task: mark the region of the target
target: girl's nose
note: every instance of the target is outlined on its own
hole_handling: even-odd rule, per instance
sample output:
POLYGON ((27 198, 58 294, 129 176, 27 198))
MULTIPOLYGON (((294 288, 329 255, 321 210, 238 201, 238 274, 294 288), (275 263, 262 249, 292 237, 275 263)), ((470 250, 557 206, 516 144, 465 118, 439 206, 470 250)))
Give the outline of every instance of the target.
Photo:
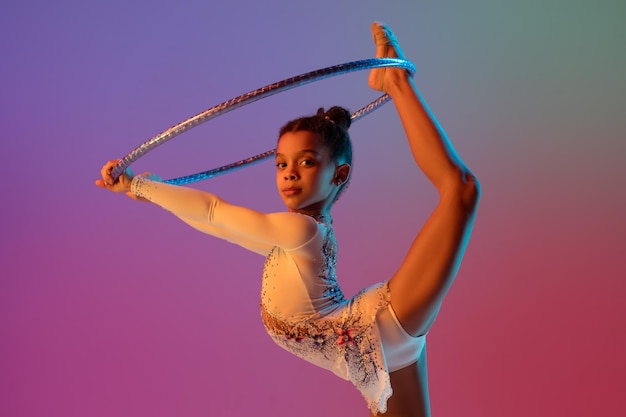
POLYGON ((297 173, 293 172, 286 172, 285 175, 285 179, 288 180, 296 180, 298 178, 297 173))

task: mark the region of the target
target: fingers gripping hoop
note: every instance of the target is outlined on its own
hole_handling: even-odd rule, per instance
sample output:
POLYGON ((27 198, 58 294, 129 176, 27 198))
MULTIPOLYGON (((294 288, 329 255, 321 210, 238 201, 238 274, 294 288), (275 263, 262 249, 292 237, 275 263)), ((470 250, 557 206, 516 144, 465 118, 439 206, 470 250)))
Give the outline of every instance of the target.
MULTIPOLYGON (((392 67, 404 69, 413 77, 415 73, 415 67, 410 61, 394 58, 372 58, 337 65, 320 69, 283 80, 260 88, 231 99, 208 109, 175 125, 150 139, 133 150, 120 160, 111 172, 114 179, 118 178, 126 168, 142 156, 160 145, 189 130, 207 121, 248 104, 284 91, 337 75, 369 69, 392 67)), ((275 150, 270 150, 263 153, 207 171, 164 181, 167 183, 180 185, 187 184, 211 178, 266 159, 274 155, 275 150)), ((389 95, 385 94, 351 115, 353 122, 365 116, 390 100, 389 95)))

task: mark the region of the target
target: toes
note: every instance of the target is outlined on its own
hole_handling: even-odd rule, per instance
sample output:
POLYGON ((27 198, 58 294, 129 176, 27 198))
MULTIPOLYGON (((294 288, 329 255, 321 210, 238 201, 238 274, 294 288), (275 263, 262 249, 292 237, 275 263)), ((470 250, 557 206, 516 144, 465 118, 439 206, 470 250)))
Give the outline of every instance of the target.
POLYGON ((371 28, 372 32, 373 40, 376 46, 387 45, 393 43, 397 43, 395 36, 389 27, 383 23, 379 22, 374 22, 371 28))
POLYGON ((391 57, 404 58, 404 54, 400 48, 397 38, 389 27, 383 23, 379 22, 374 22, 371 27, 373 40, 377 48, 377 57, 391 57))

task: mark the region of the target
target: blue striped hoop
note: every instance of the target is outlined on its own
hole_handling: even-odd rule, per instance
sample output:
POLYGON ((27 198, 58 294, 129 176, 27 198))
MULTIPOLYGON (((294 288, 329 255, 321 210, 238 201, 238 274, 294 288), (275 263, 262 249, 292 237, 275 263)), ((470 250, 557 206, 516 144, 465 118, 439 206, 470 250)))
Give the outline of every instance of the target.
MULTIPOLYGON (((412 77, 415 73, 415 67, 410 61, 394 58, 371 58, 373 59, 360 60, 323 68, 296 76, 262 87, 226 101, 208 109, 177 124, 150 139, 128 153, 113 169, 111 173, 114 179, 118 178, 125 169, 142 156, 162 144, 187 131, 207 121, 248 104, 281 92, 338 75, 353 72, 370 69, 390 67, 400 68, 408 71, 412 77)), ((182 177, 171 179, 163 182, 179 185, 187 184, 211 178, 266 159, 275 154, 273 149, 257 155, 210 170, 182 177)), ((375 110, 391 98, 385 94, 351 115, 353 121, 360 119, 375 110)))

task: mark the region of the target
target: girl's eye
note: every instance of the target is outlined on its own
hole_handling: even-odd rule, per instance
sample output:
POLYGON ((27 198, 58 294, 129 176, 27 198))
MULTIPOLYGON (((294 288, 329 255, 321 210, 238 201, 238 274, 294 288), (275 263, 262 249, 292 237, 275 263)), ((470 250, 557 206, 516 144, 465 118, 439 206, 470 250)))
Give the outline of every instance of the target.
POLYGON ((300 165, 305 166, 309 166, 314 164, 314 161, 313 161, 309 159, 305 159, 305 160, 300 161, 300 165))
POLYGON ((277 162, 276 165, 277 168, 281 169, 286 167, 286 164, 283 162, 277 162))

